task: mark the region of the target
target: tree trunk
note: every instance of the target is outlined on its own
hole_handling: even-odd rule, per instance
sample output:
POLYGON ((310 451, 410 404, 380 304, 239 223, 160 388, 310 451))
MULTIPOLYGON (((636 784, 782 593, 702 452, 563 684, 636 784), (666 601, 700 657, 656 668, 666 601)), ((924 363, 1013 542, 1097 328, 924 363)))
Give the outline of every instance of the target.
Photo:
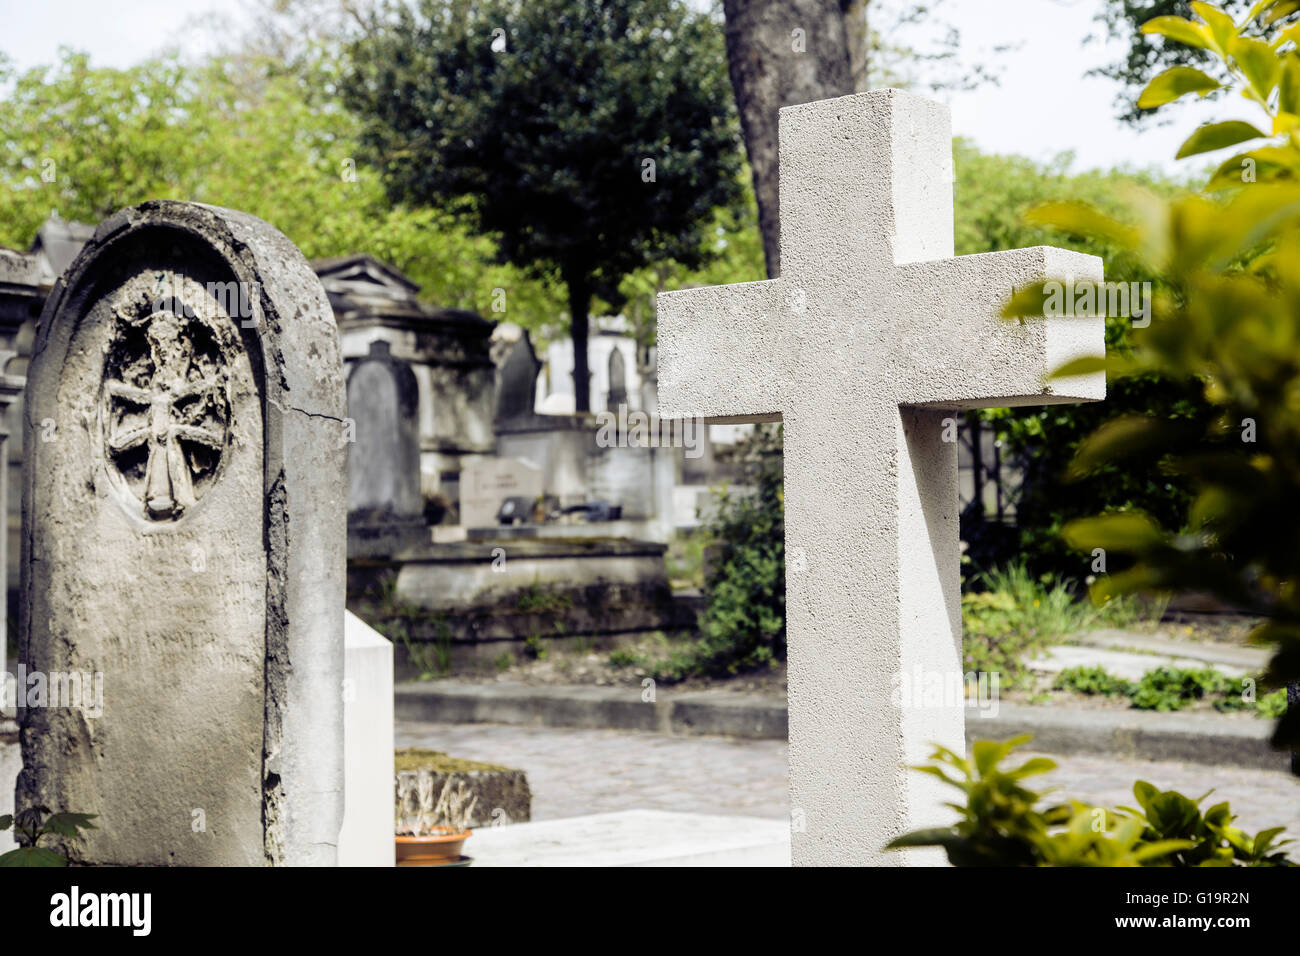
POLYGON ((848 51, 853 92, 865 92, 868 88, 869 55, 868 50, 868 4, 871 0, 840 0, 848 51))
POLYGON ((724 0, 728 63, 753 176, 768 275, 775 278, 780 272, 777 132, 779 108, 855 92, 845 19, 854 8, 863 19, 861 34, 865 43, 865 0, 724 0))
POLYGON ((573 374, 576 411, 580 413, 590 412, 590 381, 588 347, 589 313, 591 294, 587 276, 577 271, 565 270, 564 278, 568 292, 571 319, 570 330, 574 353, 574 369, 573 374))

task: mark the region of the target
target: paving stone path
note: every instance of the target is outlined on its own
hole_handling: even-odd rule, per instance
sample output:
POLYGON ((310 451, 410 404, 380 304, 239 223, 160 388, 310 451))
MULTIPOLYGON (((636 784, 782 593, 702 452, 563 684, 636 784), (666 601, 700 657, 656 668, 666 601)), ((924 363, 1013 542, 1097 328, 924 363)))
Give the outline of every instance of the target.
MULTIPOLYGON (((534 796, 533 819, 540 820, 638 808, 717 814, 786 817, 788 808, 785 743, 778 741, 699 737, 677 737, 621 731, 536 728, 481 724, 451 725, 399 720, 396 725, 396 746, 442 750, 462 758, 498 763, 526 770, 534 796)), ((1238 824, 1251 831, 1283 824, 1294 837, 1300 838, 1300 782, 1281 772, 1136 760, 1053 756, 1059 769, 1039 779, 1047 785, 1061 787, 1061 795, 1104 805, 1132 804, 1131 784, 1137 778, 1196 797, 1213 787, 1213 801, 1228 799, 1240 816, 1238 824)))

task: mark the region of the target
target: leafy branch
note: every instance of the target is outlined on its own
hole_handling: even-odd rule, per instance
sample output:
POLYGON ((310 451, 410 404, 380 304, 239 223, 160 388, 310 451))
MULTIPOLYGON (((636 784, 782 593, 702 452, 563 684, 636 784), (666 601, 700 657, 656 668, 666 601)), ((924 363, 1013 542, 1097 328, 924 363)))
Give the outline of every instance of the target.
POLYGON ((54 813, 46 806, 35 806, 20 812, 16 815, 0 815, 0 832, 13 828, 16 837, 26 845, 0 855, 0 867, 65 867, 68 859, 54 851, 38 845, 41 838, 47 836, 59 836, 71 839, 79 839, 83 830, 98 829, 91 821, 98 815, 68 812, 54 813))

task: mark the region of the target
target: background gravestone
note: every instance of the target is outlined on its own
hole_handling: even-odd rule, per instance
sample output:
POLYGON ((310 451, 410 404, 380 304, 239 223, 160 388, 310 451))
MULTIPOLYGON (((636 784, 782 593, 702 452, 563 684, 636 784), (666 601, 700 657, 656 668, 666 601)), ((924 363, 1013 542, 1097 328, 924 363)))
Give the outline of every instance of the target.
MULTIPOLYGON (((539 468, 523 460, 485 456, 468 460, 461 474, 460 524, 467 528, 484 528, 495 527, 499 524, 498 515, 505 498, 522 497, 533 503, 544 493, 543 474, 539 468)), ((531 510, 527 514, 519 516, 524 523, 532 523, 533 517, 531 510)))
POLYGON ((495 417, 498 422, 530 416, 534 413, 536 383, 541 365, 534 352, 528 333, 525 329, 511 347, 503 362, 499 365, 495 417))
POLYGON ((415 375, 408 364, 392 356, 388 341, 373 341, 367 356, 355 362, 348 377, 348 413, 356 431, 348 455, 349 499, 348 509, 349 553, 352 557, 392 555, 427 538, 420 484, 420 455, 418 425, 418 387, 415 375))
POLYGON ((26 399, 20 661, 31 671, 102 673, 105 699, 98 719, 76 708, 29 708, 20 712, 23 764, 15 804, 98 814, 98 828, 64 850, 74 862, 129 865, 334 864, 342 810, 342 714, 345 491, 341 427, 344 396, 337 330, 322 286, 294 245, 266 223, 241 213, 188 203, 149 202, 109 217, 55 288, 39 322, 26 399))
POLYGON ((611 351, 608 365, 609 387, 607 398, 607 409, 616 413, 620 405, 626 405, 628 398, 625 361, 621 351, 616 348, 611 351))

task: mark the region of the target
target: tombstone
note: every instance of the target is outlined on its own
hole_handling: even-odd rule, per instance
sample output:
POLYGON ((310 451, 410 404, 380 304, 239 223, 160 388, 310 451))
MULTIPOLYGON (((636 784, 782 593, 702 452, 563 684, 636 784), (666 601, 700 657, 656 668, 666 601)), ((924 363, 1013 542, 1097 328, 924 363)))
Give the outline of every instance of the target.
MULTIPOLYGON (((7 640, 6 635, 8 589, 8 556, 10 543, 9 508, 10 466, 10 407, 17 403, 20 407, 24 379, 15 368, 21 361, 17 349, 20 331, 38 315, 46 291, 42 284, 43 273, 38 258, 0 247, 0 676, 6 671, 7 640)), ((6 703, 0 693, 0 713, 7 711, 6 703)))
POLYGON ((618 408, 627 404, 628 400, 625 360, 620 349, 614 347, 610 354, 608 366, 609 385, 606 408, 617 413, 618 408))
POLYGON ((23 763, 15 803, 98 814, 98 828, 63 849, 74 863, 140 865, 333 865, 344 800, 342 705, 346 487, 342 429, 345 401, 337 331, 323 288, 296 247, 270 225, 242 213, 189 203, 155 200, 107 218, 55 287, 39 321, 26 398, 20 666, 47 675, 102 675, 102 712, 94 717, 85 706, 31 706, 20 709, 23 763))
MULTIPOLYGON (((498 512, 507 498, 524 498, 533 503, 543 494, 543 475, 540 469, 528 462, 516 459, 485 456, 467 461, 461 473, 461 501, 460 524, 467 529, 498 526, 498 512)), ((533 519, 530 514, 523 516, 526 524, 533 519)))
POLYGON ((1100 259, 1045 247, 953 258, 951 121, 945 107, 900 91, 884 89, 780 110, 781 277, 772 280, 662 294, 658 307, 659 401, 664 416, 702 416, 718 422, 785 420, 785 503, 792 857, 795 864, 942 863, 938 851, 882 852, 887 841, 908 830, 950 822, 941 782, 903 768, 926 758, 933 742, 964 751, 964 707, 914 690, 962 675, 956 444, 944 440, 959 409, 1102 399, 1105 385, 1102 374, 1045 382, 1047 374, 1074 357, 1104 355, 1102 319, 1060 319, 1009 324, 996 316, 1014 289, 1048 278, 1102 279, 1100 259))
POLYGON ((456 481, 462 457, 494 452, 493 417, 494 384, 497 371, 490 353, 494 324, 471 312, 452 308, 433 308, 418 301, 420 286, 392 266, 364 254, 314 261, 313 265, 329 297, 339 327, 344 361, 349 367, 366 357, 374 340, 388 341, 393 357, 410 364, 418 386, 418 428, 421 464, 421 492, 429 497, 440 493, 455 501, 456 481))
POLYGON ((389 556, 428 539, 420 485, 420 457, 418 423, 418 386, 410 365, 392 356, 388 341, 373 341, 367 356, 354 363, 347 379, 348 417, 354 432, 348 454, 349 497, 348 502, 349 557, 389 556))
POLYGON ((350 612, 345 615, 345 674, 342 693, 345 739, 344 775, 346 798, 338 845, 339 866, 395 866, 395 849, 392 813, 393 798, 394 708, 393 644, 350 612))
POLYGON ((537 377, 542 365, 536 357, 527 331, 523 329, 521 334, 511 347, 498 370, 495 418, 497 422, 533 416, 537 377))

